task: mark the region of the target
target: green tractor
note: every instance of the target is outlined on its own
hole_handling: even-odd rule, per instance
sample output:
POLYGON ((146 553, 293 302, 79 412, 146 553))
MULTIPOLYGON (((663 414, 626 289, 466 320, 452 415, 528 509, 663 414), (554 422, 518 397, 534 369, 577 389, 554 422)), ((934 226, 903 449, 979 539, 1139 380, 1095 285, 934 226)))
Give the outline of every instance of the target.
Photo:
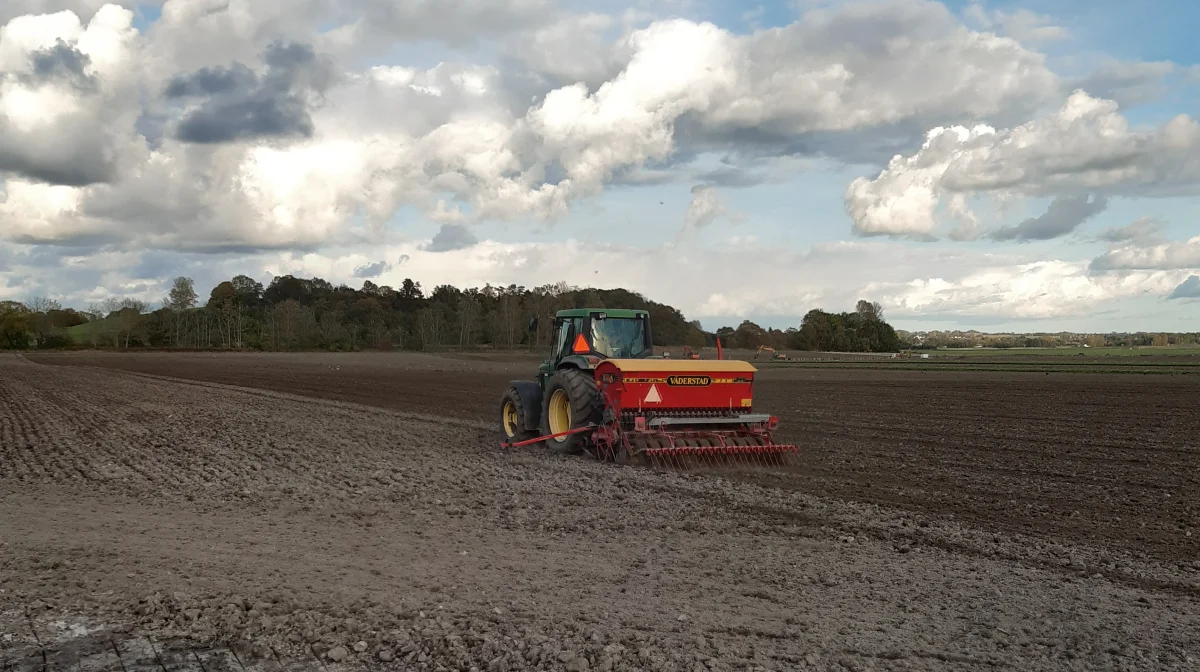
MULTIPOLYGON (((598 391, 593 369, 604 359, 641 359, 653 357, 652 337, 648 312, 637 309, 564 309, 554 316, 554 335, 550 357, 539 366, 535 381, 513 381, 501 398, 501 421, 506 443, 518 443, 542 436, 551 436, 545 441, 549 446, 567 454, 579 454, 587 438, 581 430, 602 422, 604 407, 598 391), (571 435, 563 433, 580 429, 571 435)), ((535 333, 539 322, 536 317, 529 322, 529 332, 535 333)))

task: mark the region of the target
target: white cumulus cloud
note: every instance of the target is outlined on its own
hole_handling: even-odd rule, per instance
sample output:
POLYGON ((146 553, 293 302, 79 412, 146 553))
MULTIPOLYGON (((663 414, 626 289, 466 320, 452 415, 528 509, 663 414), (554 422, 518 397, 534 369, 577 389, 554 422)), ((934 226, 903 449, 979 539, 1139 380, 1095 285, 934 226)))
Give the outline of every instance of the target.
MULTIPOLYGON (((171 0, 145 36, 131 28, 132 13, 115 5, 100 6, 87 26, 74 12, 13 18, 0 55, 9 91, 0 162, 19 177, 77 188, 76 206, 37 226, 14 225, 10 237, 62 241, 103 229, 108 237, 182 248, 304 246, 339 236, 372 235, 403 205, 412 205, 439 222, 474 218, 563 217, 577 200, 598 194, 621 174, 683 159, 694 149, 768 147, 774 139, 920 121, 925 118, 1016 114, 1051 97, 1059 81, 1038 55, 1013 40, 969 31, 938 3, 921 0, 890 0, 811 12, 785 28, 739 36, 713 24, 679 19, 657 20, 635 31, 627 18, 548 12, 543 0, 515 0, 488 8, 489 25, 457 24, 456 30, 480 36, 532 30, 527 47, 567 67, 555 74, 594 82, 539 90, 522 104, 520 78, 495 66, 447 62, 426 69, 397 66, 347 68, 316 81, 312 64, 343 53, 330 44, 346 34, 406 36, 414 24, 436 26, 483 9, 470 0, 385 9, 362 0, 361 17, 318 39, 315 27, 340 15, 329 0, 292 3, 197 0, 171 0), (29 84, 16 76, 36 50, 50 48, 61 39, 87 57, 92 92, 73 91, 61 80, 29 84), (599 61, 571 65, 553 56, 575 31, 602 45, 606 30, 619 28, 617 40, 599 61), (330 51, 300 63, 306 40, 330 51), (538 14, 557 23, 522 21, 538 14), (366 231, 353 230, 360 216, 368 223, 366 231)), ((431 28, 429 35, 458 40, 453 33, 431 28)))
POLYGON ((881 300, 894 317, 953 315, 977 318, 1031 319, 1036 320, 1086 316, 1101 306, 1140 296, 1163 296, 1177 286, 1184 276, 1178 272, 1157 271, 1110 275, 1090 275, 1087 263, 1049 260, 1011 266, 983 267, 957 278, 930 277, 915 279, 885 294, 881 300))
POLYGON ((941 205, 955 206, 961 220, 976 217, 965 204, 968 197, 981 196, 997 199, 1030 196, 1075 196, 1090 192, 1106 196, 1189 195, 1200 193, 1200 124, 1184 114, 1157 128, 1134 129, 1113 103, 1076 91, 1057 112, 1000 132, 989 126, 937 128, 930 132, 924 145, 910 156, 896 156, 876 178, 856 178, 846 190, 846 207, 853 220, 855 232, 863 235, 932 236, 942 223, 941 205))
POLYGON ((1149 64, 1101 69, 1064 102, 1064 81, 1032 45, 1065 36, 1053 20, 1022 10, 972 9, 965 20, 934 0, 878 0, 808 4, 789 25, 742 33, 665 7, 577 10, 555 0, 293 0, 164 0, 161 17, 139 32, 135 12, 146 3, 87 0, 13 0, 0 3, 0 246, 12 247, 2 276, 9 296, 39 285, 80 301, 118 290, 154 294, 166 276, 234 271, 315 273, 342 281, 396 282, 401 273, 464 284, 506 281, 534 285, 562 278, 594 283, 601 268, 629 268, 621 282, 704 315, 733 310, 739 301, 763 313, 852 304, 858 291, 888 290, 900 309, 967 310, 972 299, 1014 311, 1058 300, 1074 306, 1144 290, 1166 293, 1165 278, 1188 270, 1191 243, 1168 243, 1147 228, 1102 234, 1114 247, 1084 271, 1087 262, 957 255, 936 244, 914 251, 895 241, 828 242, 803 251, 744 237, 727 245, 772 258, 736 289, 715 284, 702 272, 676 283, 660 263, 665 250, 704 270, 726 249, 634 247, 594 241, 572 244, 597 265, 566 264, 559 243, 502 243, 480 238, 499 220, 516 240, 536 228, 541 234, 604 191, 695 185, 684 219, 689 231, 755 216, 729 210, 726 190, 791 182, 816 163, 888 165, 876 175, 855 180, 845 189, 845 207, 858 234, 932 241, 950 224, 952 239, 1043 240, 1075 230, 1119 196, 1195 195, 1200 178, 1200 126, 1186 115, 1149 129, 1130 124, 1117 106, 1179 67, 1149 64), (984 202, 1012 203, 1027 198, 1047 198, 1049 210, 1024 222, 998 223, 984 202), (1031 278, 1075 288, 1076 294, 1031 298, 1031 278), (981 267, 997 269, 1001 298, 993 303, 974 274, 981 267), (432 238, 405 230, 413 222, 441 227, 432 238))
POLYGON ((1153 245, 1129 244, 1115 247, 1094 260, 1091 265, 1097 270, 1162 269, 1166 270, 1183 269, 1200 269, 1200 235, 1185 241, 1176 241, 1153 245))
POLYGON ((741 221, 743 215, 730 210, 715 188, 709 185, 696 185, 691 190, 691 199, 684 217, 684 231, 693 231, 711 226, 718 218, 726 217, 734 221, 741 221))

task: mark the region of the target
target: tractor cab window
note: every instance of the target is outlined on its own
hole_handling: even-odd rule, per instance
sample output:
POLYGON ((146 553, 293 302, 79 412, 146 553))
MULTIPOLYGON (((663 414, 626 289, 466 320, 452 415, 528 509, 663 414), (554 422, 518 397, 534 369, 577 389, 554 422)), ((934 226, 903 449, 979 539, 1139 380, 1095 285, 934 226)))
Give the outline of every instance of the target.
POLYGON ((645 321, 640 319, 607 318, 591 320, 592 344, 594 351, 609 358, 636 358, 642 356, 648 349, 645 336, 645 321))
POLYGON ((558 357, 570 355, 573 342, 575 336, 583 332, 584 319, 580 317, 563 319, 559 323, 556 337, 554 354, 558 357))

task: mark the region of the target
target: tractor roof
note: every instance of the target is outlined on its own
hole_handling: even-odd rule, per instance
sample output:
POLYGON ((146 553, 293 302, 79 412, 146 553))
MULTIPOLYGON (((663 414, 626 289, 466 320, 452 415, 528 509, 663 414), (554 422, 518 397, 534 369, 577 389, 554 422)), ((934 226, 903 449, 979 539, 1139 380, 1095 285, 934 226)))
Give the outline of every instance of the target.
POLYGON ((618 309, 600 308, 583 308, 579 309, 571 309, 561 310, 556 313, 556 317, 561 318, 585 317, 594 313, 605 313, 609 318, 624 319, 634 319, 643 316, 648 316, 648 312, 643 310, 618 309))
POLYGON ((640 359, 616 358, 604 360, 603 365, 611 365, 624 372, 653 372, 698 373, 753 373, 758 369, 748 362, 741 360, 702 360, 640 359))

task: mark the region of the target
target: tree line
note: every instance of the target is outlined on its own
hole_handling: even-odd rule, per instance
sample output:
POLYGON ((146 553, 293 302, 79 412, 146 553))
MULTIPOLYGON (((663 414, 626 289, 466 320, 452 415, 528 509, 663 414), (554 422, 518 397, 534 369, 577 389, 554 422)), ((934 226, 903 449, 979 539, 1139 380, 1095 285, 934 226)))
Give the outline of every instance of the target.
POLYGON ((530 288, 516 285, 463 289, 441 284, 428 291, 418 282, 406 278, 398 289, 366 281, 359 290, 315 278, 277 276, 267 286, 243 274, 215 286, 203 302, 190 278, 176 277, 157 310, 136 299, 110 298, 78 311, 40 297, 25 303, 0 301, 0 349, 57 348, 81 345, 117 348, 221 348, 281 351, 391 349, 432 350, 450 348, 549 348, 553 322, 547 319, 560 309, 584 307, 640 309, 650 312, 655 346, 712 347, 719 336, 726 347, 754 349, 761 345, 784 349, 859 351, 894 351, 900 346, 895 331, 883 319, 879 305, 860 300, 856 311, 845 313, 809 312, 798 327, 785 330, 765 329, 750 321, 706 333, 698 321, 688 321, 679 310, 624 289, 577 288, 561 283, 530 288), (534 333, 527 332, 529 319, 540 317, 534 333))
POLYGON ((764 345, 777 349, 836 352, 894 352, 904 347, 895 329, 883 320, 883 308, 877 303, 860 300, 852 312, 832 313, 817 309, 810 310, 802 319, 800 326, 783 329, 763 328, 749 320, 743 321, 737 328, 725 327, 719 329, 712 335, 719 338, 727 348, 754 349, 764 345))
POLYGON ((902 342, 911 344, 912 349, 965 348, 981 347, 1003 349, 1077 347, 1103 348, 1108 347, 1149 347, 1190 346, 1200 344, 1200 333, 1167 333, 1161 332, 1109 333, 1105 334, 1064 332, 1056 333, 1013 334, 1009 333, 986 333, 974 331, 950 331, 906 332, 900 331, 899 335, 902 342))

